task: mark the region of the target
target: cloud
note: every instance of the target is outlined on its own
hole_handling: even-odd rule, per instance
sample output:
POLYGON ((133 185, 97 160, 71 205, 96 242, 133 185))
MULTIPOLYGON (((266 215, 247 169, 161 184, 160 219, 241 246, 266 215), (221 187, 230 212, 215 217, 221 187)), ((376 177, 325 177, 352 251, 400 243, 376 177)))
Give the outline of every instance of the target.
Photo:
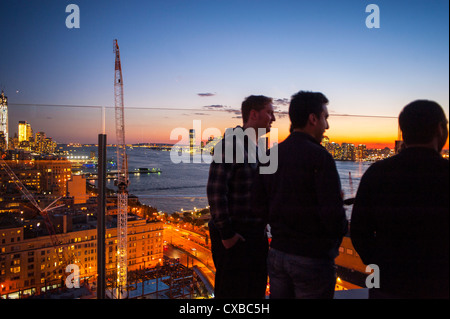
POLYGON ((207 116, 211 115, 206 113, 200 112, 195 112, 193 113, 183 113, 180 115, 185 116, 190 116, 194 115, 203 116, 207 116))
POLYGON ((288 116, 289 115, 287 110, 290 104, 290 99, 286 98, 275 98, 274 97, 273 102, 275 113, 276 118, 284 118, 288 116))
MULTIPOLYGON (((239 109, 231 108, 230 106, 218 104, 213 104, 215 105, 211 105, 203 106, 204 109, 209 110, 223 111, 229 113, 236 115, 231 118, 241 118, 241 110, 239 109)), ((287 110, 283 110, 281 109, 276 105, 274 105, 275 113, 276 118, 284 118, 288 116, 289 115, 287 110)), ((289 105, 289 100, 286 102, 287 99, 283 99, 283 102, 288 105, 289 105)))
POLYGON ((214 96, 217 94, 215 93, 197 93, 198 96, 203 97, 209 97, 214 96))
POLYGON ((277 118, 279 119, 284 118, 289 116, 289 115, 288 111, 279 111, 275 112, 276 119, 277 118))
POLYGON ((232 117, 235 118, 240 118, 241 114, 241 110, 232 108, 230 106, 218 104, 214 104, 216 105, 210 105, 204 106, 202 107, 208 110, 213 110, 222 111, 234 114, 239 116, 237 117, 232 117))
POLYGON ((229 106, 217 104, 213 105, 202 106, 205 108, 210 109, 222 109, 229 108, 229 106))
POLYGON ((277 106, 289 106, 290 102, 290 99, 286 98, 278 98, 273 100, 273 104, 277 106))

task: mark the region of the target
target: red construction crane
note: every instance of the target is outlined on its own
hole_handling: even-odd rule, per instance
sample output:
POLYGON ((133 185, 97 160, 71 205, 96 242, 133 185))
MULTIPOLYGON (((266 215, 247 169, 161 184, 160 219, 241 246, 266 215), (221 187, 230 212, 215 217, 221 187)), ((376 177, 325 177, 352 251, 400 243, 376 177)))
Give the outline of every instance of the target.
POLYGON ((123 88, 123 83, 119 47, 116 39, 114 41, 115 65, 114 94, 115 98, 115 110, 117 157, 117 164, 118 174, 116 182, 117 189, 117 236, 118 240, 117 251, 117 290, 115 294, 117 298, 126 298, 127 294, 127 226, 128 194, 127 188, 129 183, 128 178, 128 169, 125 139, 124 111, 123 88))

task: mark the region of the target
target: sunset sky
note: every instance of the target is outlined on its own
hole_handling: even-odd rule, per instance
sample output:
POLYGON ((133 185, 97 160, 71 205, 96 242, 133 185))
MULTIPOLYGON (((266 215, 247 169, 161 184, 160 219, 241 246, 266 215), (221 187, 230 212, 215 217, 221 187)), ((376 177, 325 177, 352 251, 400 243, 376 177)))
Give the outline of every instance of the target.
POLYGON ((95 143, 102 126, 102 107, 106 107, 106 132, 111 143, 115 141, 114 118, 114 67, 113 40, 118 39, 122 59, 127 143, 158 142, 177 143, 170 140, 170 132, 177 127, 191 128, 194 120, 202 120, 202 128, 215 127, 221 130, 241 123, 238 110, 243 99, 250 94, 262 94, 274 98, 278 113, 274 127, 278 128, 280 142, 288 135, 289 121, 285 114, 290 97, 300 90, 322 91, 329 99, 330 128, 326 133, 332 141, 392 147, 398 132, 396 117, 404 106, 415 99, 436 100, 449 115, 449 0, 362 1, 358 0, 331 1, 271 0, 184 0, 116 1, 47 0, 43 1, 3 0, 0 5, 1 18, 0 85, 9 99, 9 135, 15 134, 19 120, 28 120, 35 132, 43 131, 58 142, 95 143), (66 5, 77 4, 80 10, 80 28, 66 28, 66 5), (368 28, 366 6, 371 3, 378 5, 380 12, 380 28, 368 28))

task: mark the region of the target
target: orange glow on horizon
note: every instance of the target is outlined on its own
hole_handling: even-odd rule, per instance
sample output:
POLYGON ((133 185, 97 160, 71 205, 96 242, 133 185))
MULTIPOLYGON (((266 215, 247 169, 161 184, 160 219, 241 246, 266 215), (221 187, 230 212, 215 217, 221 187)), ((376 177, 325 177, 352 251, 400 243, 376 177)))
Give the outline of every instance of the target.
MULTIPOLYGON (((394 148, 395 144, 396 137, 392 137, 391 139, 382 139, 375 137, 361 138, 359 137, 349 136, 338 138, 333 138, 333 136, 326 135, 330 140, 332 142, 342 145, 342 143, 354 144, 356 146, 363 144, 369 149, 382 149, 386 147, 390 148, 394 148)), ((289 135, 288 131, 287 133, 278 136, 279 143, 286 139, 289 135)), ((448 149, 448 142, 447 147, 448 149)))
MULTIPOLYGON (((143 143, 161 143, 174 144, 179 143, 181 136, 174 140, 170 139, 171 132, 177 128, 183 128, 187 130, 192 129, 195 121, 200 121, 200 132, 196 133, 197 141, 209 139, 209 133, 204 131, 210 128, 217 128, 223 134, 227 128, 242 125, 242 120, 238 113, 226 112, 210 112, 174 111, 161 110, 149 112, 141 110, 137 111, 133 110, 128 112, 126 127, 127 131, 126 140, 128 144, 143 143)), ((339 117, 331 115, 328 120, 330 128, 324 134, 333 142, 340 144, 347 143, 356 145, 363 144, 368 148, 381 149, 386 147, 393 148, 398 137, 398 128, 397 119, 390 118, 339 117)), ((276 142, 280 143, 288 137, 290 124, 288 116, 277 116, 276 120, 272 125, 272 131, 279 130, 275 141, 275 134, 269 134, 269 144, 276 142)), ((107 126, 109 134, 113 143, 115 134, 113 121, 107 126)), ((448 140, 444 149, 448 149, 448 140)))
MULTIPOLYGON (((330 142, 334 142, 339 144, 346 143, 357 145, 364 144, 368 148, 386 148, 384 147, 394 148, 398 135, 397 120, 395 119, 386 119, 335 117, 330 116, 329 121, 328 120, 330 128, 323 134, 329 138, 330 142)), ((288 137, 289 133, 289 120, 287 117, 279 120, 272 125, 278 128, 278 142, 280 143, 288 137)))

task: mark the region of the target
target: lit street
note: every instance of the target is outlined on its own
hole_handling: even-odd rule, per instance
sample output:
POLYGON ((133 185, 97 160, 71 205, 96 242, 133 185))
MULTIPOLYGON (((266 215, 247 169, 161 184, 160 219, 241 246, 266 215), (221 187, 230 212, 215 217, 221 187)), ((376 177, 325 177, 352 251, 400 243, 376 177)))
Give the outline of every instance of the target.
MULTIPOLYGON (((201 243, 205 244, 205 237, 199 234, 189 231, 185 229, 170 225, 164 225, 164 240, 166 241, 164 251, 165 255, 171 258, 180 258, 180 262, 185 265, 189 265, 191 268, 194 264, 203 272, 210 282, 213 287, 214 285, 215 267, 212 259, 211 250, 203 245, 198 244, 201 243)), ((342 280, 339 277, 336 286, 336 290, 351 289, 360 288, 342 280)))
POLYGON ((189 262, 189 266, 196 265, 206 276, 212 285, 214 285, 214 278, 215 270, 210 249, 206 248, 198 243, 205 243, 205 237, 198 234, 169 225, 164 225, 164 239, 166 242, 164 248, 164 254, 171 258, 180 258, 180 262, 187 266, 189 262), (172 248, 170 245, 176 246, 172 248))

